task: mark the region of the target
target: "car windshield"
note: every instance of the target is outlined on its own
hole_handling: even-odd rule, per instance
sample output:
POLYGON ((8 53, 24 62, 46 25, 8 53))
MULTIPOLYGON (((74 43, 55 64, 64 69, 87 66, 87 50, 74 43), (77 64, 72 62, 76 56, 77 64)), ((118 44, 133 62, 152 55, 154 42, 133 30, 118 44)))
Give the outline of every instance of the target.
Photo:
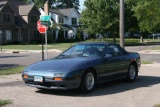
POLYGON ((105 45, 101 44, 80 44, 76 45, 67 50, 60 55, 61 56, 72 56, 70 57, 75 56, 90 57, 102 57, 103 53, 104 53, 105 45))

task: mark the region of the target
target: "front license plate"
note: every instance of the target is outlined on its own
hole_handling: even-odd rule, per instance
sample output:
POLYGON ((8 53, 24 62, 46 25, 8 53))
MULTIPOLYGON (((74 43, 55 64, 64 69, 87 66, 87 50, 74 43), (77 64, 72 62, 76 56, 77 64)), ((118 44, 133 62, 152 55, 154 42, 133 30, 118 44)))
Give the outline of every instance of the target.
POLYGON ((41 76, 34 76, 34 81, 37 82, 43 82, 43 77, 41 76))

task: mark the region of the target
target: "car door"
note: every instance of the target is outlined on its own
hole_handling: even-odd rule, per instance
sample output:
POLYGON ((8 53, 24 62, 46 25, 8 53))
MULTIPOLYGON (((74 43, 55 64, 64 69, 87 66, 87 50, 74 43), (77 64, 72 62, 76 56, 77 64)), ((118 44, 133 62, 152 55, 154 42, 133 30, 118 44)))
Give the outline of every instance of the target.
POLYGON ((116 45, 112 44, 114 45, 109 45, 106 50, 105 55, 104 57, 102 66, 103 70, 100 74, 101 78, 102 81, 111 80, 118 78, 121 78, 123 75, 124 77, 124 75, 126 71, 125 65, 125 61, 123 57, 123 55, 119 48, 116 45))

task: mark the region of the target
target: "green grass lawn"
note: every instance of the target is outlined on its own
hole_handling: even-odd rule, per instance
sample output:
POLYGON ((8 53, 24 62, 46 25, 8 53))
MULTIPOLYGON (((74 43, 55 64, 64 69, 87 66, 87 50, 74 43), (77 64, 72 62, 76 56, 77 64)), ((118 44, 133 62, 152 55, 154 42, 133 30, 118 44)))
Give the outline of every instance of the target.
POLYGON ((152 107, 160 107, 160 104, 157 104, 152 107))
MULTIPOLYGON (((12 50, 10 49, 17 50, 41 50, 42 49, 42 45, 40 44, 27 44, 23 45, 25 44, 22 44, 18 45, 4 45, 2 46, 2 50, 5 49, 9 49, 12 50)), ((53 49, 57 49, 64 50, 69 48, 70 47, 70 43, 51 43, 53 44, 48 44, 47 46, 48 50, 53 49)), ((71 45, 77 44, 75 43, 71 43, 71 45)), ((45 46, 44 44, 44 48, 45 50, 45 46)))
POLYGON ((143 61, 142 59, 141 64, 153 64, 153 62, 144 60, 143 61))
POLYGON ((14 67, 10 68, 0 69, 0 75, 7 75, 21 73, 23 71, 26 66, 17 66, 19 67, 14 67))
MULTIPOLYGON (((3 44, 2 49, 10 49, 10 50, 12 49, 15 50, 13 49, 20 50, 18 49, 23 50, 41 50, 42 48, 41 44, 20 44, 18 45, 4 45, 3 44)), ((138 42, 141 40, 137 39, 125 39, 125 43, 126 47, 128 44, 128 46, 143 45, 157 44, 158 42, 160 45, 160 40, 144 39, 144 42, 142 43, 138 42)), ((49 43, 48 46, 48 50, 52 49, 56 49, 65 50, 69 48, 70 46, 70 43, 49 43)), ((99 39, 89 39, 91 40, 81 41, 84 42, 101 42, 101 40, 99 39)), ((104 42, 113 42, 113 39, 111 38, 107 38, 109 39, 104 39, 104 42)), ((118 38, 116 38, 116 43, 119 43, 120 39, 118 38)), ((74 42, 72 43, 71 44, 72 45, 74 45, 80 42, 74 42)), ((160 49, 159 47, 158 49, 160 49)))
POLYGON ((12 102, 8 100, 1 100, 0 98, 0 107, 4 106, 8 104, 11 104, 12 102))
POLYGON ((153 50, 160 50, 160 47, 155 47, 153 48, 151 49, 153 50))

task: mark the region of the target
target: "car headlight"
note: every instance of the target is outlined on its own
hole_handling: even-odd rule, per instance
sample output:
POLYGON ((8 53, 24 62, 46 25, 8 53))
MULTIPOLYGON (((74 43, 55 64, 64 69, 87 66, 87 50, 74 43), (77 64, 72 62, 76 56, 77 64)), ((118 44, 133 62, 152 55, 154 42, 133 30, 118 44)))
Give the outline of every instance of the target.
POLYGON ((64 73, 55 73, 54 76, 57 77, 63 77, 64 75, 64 73))

